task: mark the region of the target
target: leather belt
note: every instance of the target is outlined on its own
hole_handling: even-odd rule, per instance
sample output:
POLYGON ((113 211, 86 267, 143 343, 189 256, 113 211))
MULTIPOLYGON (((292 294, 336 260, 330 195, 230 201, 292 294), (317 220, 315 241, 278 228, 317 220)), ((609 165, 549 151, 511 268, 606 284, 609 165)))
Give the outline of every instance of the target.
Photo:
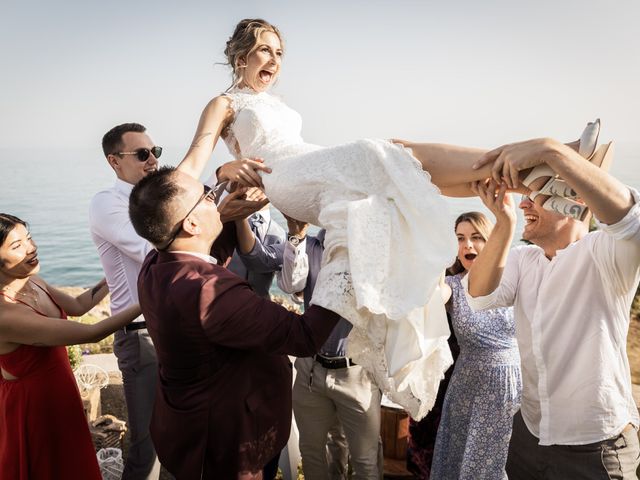
POLYGON ((123 327, 123 330, 125 334, 136 330, 145 329, 147 328, 146 324, 147 323, 143 321, 141 322, 134 322, 127 325, 123 327))
POLYGON ((322 356, 322 355, 317 354, 312 358, 326 369, 338 369, 347 368, 351 366, 356 365, 350 358, 344 357, 334 357, 336 358, 322 356))

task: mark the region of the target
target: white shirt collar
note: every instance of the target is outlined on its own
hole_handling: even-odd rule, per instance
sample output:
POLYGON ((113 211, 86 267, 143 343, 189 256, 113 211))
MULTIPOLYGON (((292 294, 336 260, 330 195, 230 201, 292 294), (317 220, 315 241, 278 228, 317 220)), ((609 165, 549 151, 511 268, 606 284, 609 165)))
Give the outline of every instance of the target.
POLYGON ((114 189, 128 196, 130 195, 134 185, 120 179, 121 178, 116 178, 116 183, 115 181, 114 189))
POLYGON ((201 259, 209 263, 216 264, 217 266, 218 262, 215 257, 197 252, 187 251, 172 251, 169 253, 173 253, 186 254, 191 255, 201 259))

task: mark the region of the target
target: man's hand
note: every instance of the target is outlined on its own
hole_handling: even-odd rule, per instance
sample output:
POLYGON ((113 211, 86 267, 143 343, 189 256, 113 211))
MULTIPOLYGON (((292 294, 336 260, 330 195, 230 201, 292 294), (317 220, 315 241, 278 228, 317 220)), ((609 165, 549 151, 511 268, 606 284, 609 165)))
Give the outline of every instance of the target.
POLYGON ((283 214, 283 215, 287 221, 288 229, 288 235, 303 238, 306 234, 307 229, 309 225, 308 223, 302 222, 294 219, 283 214))
POLYGON ((226 181, 235 182, 240 185, 246 187, 254 187, 263 188, 262 180, 258 172, 261 171, 267 173, 271 173, 271 169, 264 165, 262 159, 248 159, 245 158, 225 163, 216 171, 218 182, 226 181))
POLYGON ((505 145, 488 152, 477 162, 472 167, 476 169, 488 164, 493 163, 491 176, 497 184, 505 182, 510 189, 517 189, 520 185, 520 172, 550 161, 560 156, 571 155, 574 151, 569 147, 555 140, 547 138, 543 138, 505 145))
POLYGON ((218 206, 218 212, 223 223, 243 219, 258 211, 270 202, 259 188, 254 188, 239 187, 223 199, 218 206))
POLYGON ((494 214, 497 222, 502 222, 515 225, 516 221, 516 206, 511 194, 508 194, 506 183, 497 184, 493 178, 489 180, 480 182, 473 182, 472 189, 479 197, 486 207, 494 214))

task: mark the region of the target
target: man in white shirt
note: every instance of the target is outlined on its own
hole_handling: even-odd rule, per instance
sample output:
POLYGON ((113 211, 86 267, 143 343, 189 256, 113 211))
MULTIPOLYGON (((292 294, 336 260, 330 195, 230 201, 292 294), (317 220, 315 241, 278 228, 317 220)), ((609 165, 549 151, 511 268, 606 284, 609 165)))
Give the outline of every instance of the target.
POLYGON ((468 275, 468 303, 475 309, 514 306, 517 337, 522 361, 523 393, 521 410, 516 414, 507 464, 508 479, 635 479, 640 451, 637 434, 639 416, 632 395, 629 365, 626 350, 630 306, 640 278, 640 195, 590 163, 567 146, 550 139, 541 139, 506 146, 488 153, 479 164, 494 162, 494 179, 488 185, 477 185, 479 195, 496 216, 496 227, 468 275), (515 208, 506 193, 507 187, 515 188, 513 174, 546 163, 576 192, 595 216, 600 230, 588 233, 588 219, 582 222, 547 210, 525 196, 520 203, 525 219, 523 238, 534 244, 509 250, 515 227, 515 208))
MULTIPOLYGON (((102 141, 103 151, 117 178, 114 187, 97 193, 92 200, 90 210, 90 223, 91 233, 99 254, 111 295, 111 312, 115 314, 138 301, 137 280, 141 266, 152 245, 137 235, 129 219, 129 195, 134 185, 149 173, 157 170, 161 148, 156 146, 148 135, 144 126, 133 122, 115 127, 105 134, 102 141)), ((142 315, 139 319, 115 334, 114 349, 122 375, 128 414, 128 426, 131 440, 122 479, 158 479, 160 471, 160 465, 157 459, 149 432, 149 428, 155 395, 157 376, 156 354, 142 315)))

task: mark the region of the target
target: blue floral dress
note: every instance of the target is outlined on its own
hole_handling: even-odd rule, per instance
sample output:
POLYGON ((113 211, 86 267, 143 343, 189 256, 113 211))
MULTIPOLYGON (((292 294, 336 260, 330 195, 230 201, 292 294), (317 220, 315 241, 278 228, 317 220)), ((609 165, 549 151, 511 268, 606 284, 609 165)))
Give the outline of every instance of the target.
POLYGON ((520 358, 515 337, 515 325, 512 308, 504 308, 473 312, 467 302, 461 282, 463 273, 445 278, 452 291, 451 304, 452 324, 461 350, 446 395, 436 441, 431 477, 432 480, 449 479, 488 479, 493 480, 506 479, 505 466, 512 427, 512 417, 519 408, 521 388, 520 358))

